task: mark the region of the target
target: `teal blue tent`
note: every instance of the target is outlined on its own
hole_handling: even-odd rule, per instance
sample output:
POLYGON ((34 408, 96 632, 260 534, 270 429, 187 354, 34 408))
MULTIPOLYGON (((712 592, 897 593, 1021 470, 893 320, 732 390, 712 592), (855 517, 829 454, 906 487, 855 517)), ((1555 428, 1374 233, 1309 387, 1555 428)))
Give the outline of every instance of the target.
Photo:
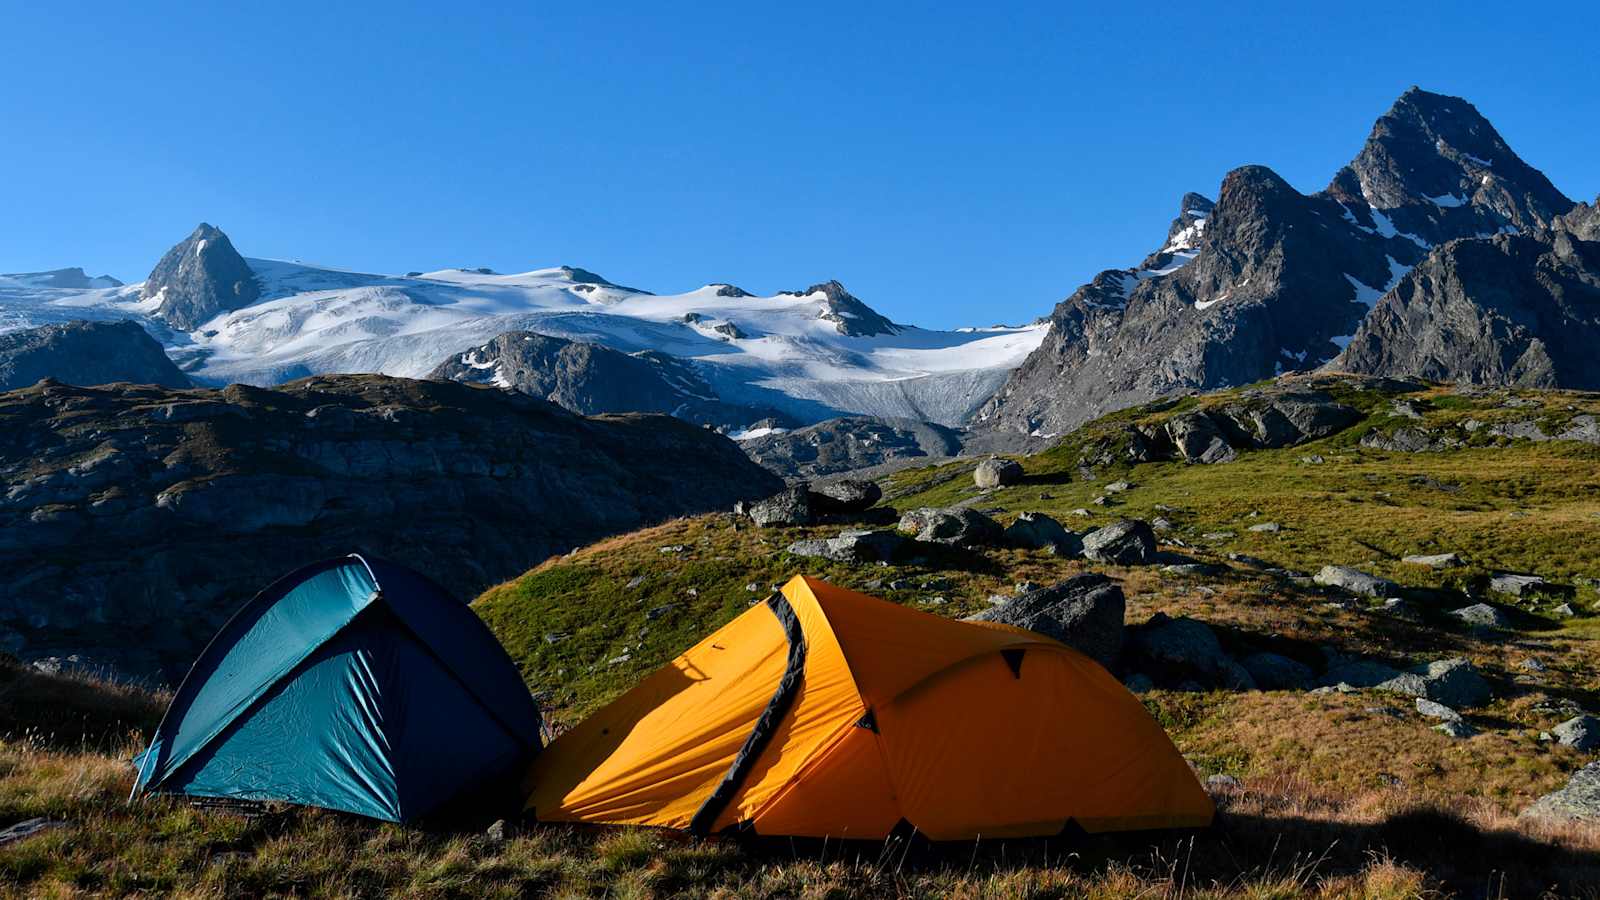
POLYGON ((146 752, 138 757, 134 795, 146 791, 254 801, 276 800, 346 811, 389 821, 410 821, 469 803, 518 805, 517 781, 540 744, 540 713, 511 660, 474 612, 420 575, 395 564, 353 555, 310 565, 280 579, 245 605, 219 632, 185 677, 146 752))

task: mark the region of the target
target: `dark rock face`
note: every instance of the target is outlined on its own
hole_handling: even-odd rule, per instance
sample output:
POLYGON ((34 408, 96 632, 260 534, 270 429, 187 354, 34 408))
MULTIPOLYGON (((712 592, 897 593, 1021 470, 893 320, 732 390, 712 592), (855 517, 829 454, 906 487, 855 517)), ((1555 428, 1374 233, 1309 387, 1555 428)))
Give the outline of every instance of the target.
POLYGON ((189 380, 166 355, 160 345, 133 321, 112 322, 75 321, 0 334, 0 392, 29 386, 46 377, 63 383, 86 386, 119 382, 177 387, 189 387, 189 380))
POLYGON ((903 329, 878 313, 846 290, 838 280, 831 280, 824 283, 816 284, 800 291, 783 292, 795 296, 822 295, 822 303, 819 313, 820 318, 834 323, 839 334, 851 336, 866 336, 896 334, 903 329))
POLYGON ((1114 668, 1121 653, 1124 635, 1125 598, 1121 588, 1102 575, 1089 573, 1076 576, 1054 585, 1021 594, 1000 605, 974 615, 971 620, 997 622, 1035 631, 1068 645, 1094 659, 1109 670, 1114 668))
POLYGON ((804 484, 789 487, 773 495, 749 505, 747 514, 759 527, 790 527, 810 524, 814 517, 810 493, 804 484))
POLYGON ((1600 243, 1562 231, 1524 235, 1501 234, 1488 239, 1454 241, 1435 250, 1376 305, 1335 366, 1355 373, 1416 375, 1433 380, 1526 387, 1600 389, 1600 358, 1592 351, 1600 342, 1600 243))
POLYGON ((219 313, 242 308, 255 302, 260 297, 260 288, 253 272, 221 230, 202 222, 190 236, 167 252, 152 271, 142 288, 145 300, 160 299, 156 314, 175 328, 192 331, 219 313))
MULTIPOLYGON (((1100 414, 1165 395, 1233 386, 1327 363, 1355 334, 1375 302, 1432 249, 1457 239, 1481 239, 1501 231, 1547 229, 1574 206, 1539 173, 1517 158, 1489 123, 1463 100, 1411 89, 1377 122, 1362 152, 1320 194, 1301 195, 1269 169, 1251 165, 1228 173, 1214 207, 1202 219, 1186 210, 1169 231, 1168 245, 1133 270, 1107 270, 1056 307, 1046 339, 972 421, 975 428, 1025 435, 1058 435, 1100 414)), ((1586 213, 1569 225, 1574 231, 1595 227, 1586 213)), ((1420 374, 1410 369, 1384 368, 1387 373, 1420 374)))
POLYGON ((858 513, 871 507, 882 498, 882 490, 875 482, 855 479, 844 479, 811 486, 811 505, 819 512, 825 514, 837 514, 858 513))
POLYGON ((898 524, 899 531, 913 534, 918 541, 966 546, 993 544, 1001 538, 1003 531, 993 519, 975 510, 963 507, 921 508, 904 513, 898 524))
POLYGON ((754 460, 770 470, 786 478, 813 478, 870 468, 902 460, 943 458, 956 455, 962 449, 959 435, 953 429, 913 420, 846 417, 826 421, 790 431, 740 441, 741 448, 754 460))
POLYGON ((1249 672, 1224 652, 1214 632, 1204 623, 1188 617, 1171 618, 1158 612, 1152 619, 1133 633, 1129 642, 1133 663, 1139 670, 1148 674, 1159 684, 1179 684, 1190 680, 1204 686, 1216 686, 1239 690, 1254 690, 1257 686, 1249 672))
POLYGON ((1154 533, 1148 523, 1140 520, 1121 520, 1091 532, 1083 537, 1083 554, 1087 559, 1118 565, 1140 565, 1153 561, 1157 549, 1154 533))
POLYGON ((620 412, 655 412, 671 414, 697 424, 741 427, 754 419, 778 415, 774 411, 724 403, 690 362, 655 350, 629 354, 592 343, 568 340, 525 331, 512 331, 498 336, 487 343, 448 358, 430 373, 429 378, 495 385, 538 397, 584 415, 620 412))
POLYGON ((634 415, 583 418, 532 397, 457 384, 370 376, 320 376, 266 390, 237 385, 221 390, 173 390, 155 387, 84 388, 45 384, 0 395, 0 638, 6 650, 30 657, 77 653, 113 662, 126 674, 175 676, 238 605, 284 572, 316 559, 357 551, 403 560, 465 599, 570 547, 671 517, 726 507, 741 498, 770 494, 782 482, 747 460, 729 440, 671 417, 634 415))

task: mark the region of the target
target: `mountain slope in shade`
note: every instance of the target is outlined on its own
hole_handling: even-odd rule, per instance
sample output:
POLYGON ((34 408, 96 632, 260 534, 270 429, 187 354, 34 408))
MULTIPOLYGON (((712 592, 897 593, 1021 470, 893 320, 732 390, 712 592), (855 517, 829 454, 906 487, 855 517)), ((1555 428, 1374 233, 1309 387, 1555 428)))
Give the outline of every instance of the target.
POLYGON ((1265 166, 1247 166, 1230 172, 1203 223, 1188 224, 1188 198, 1165 246, 1136 269, 1105 271, 1054 309, 1047 337, 976 416, 974 425, 993 434, 1040 439, 1064 432, 1098 414, 1169 394, 1241 384, 1326 363, 1346 348, 1377 302, 1438 244, 1545 228, 1574 206, 1544 176, 1518 158, 1488 122, 1466 101, 1412 88, 1378 121, 1361 152, 1323 192, 1303 196, 1265 166))
POLYGON ((120 382, 187 388, 191 383, 166 355, 161 346, 134 321, 98 322, 81 320, 0 334, 0 392, 29 386, 47 377, 66 384, 90 386, 120 382))
POLYGON ((567 340, 525 331, 507 332, 484 344, 452 356, 428 374, 430 378, 492 385, 539 397, 576 413, 653 412, 670 414, 694 423, 735 428, 774 414, 772 410, 731 405, 720 400, 713 389, 688 362, 651 349, 628 354, 593 343, 567 340))

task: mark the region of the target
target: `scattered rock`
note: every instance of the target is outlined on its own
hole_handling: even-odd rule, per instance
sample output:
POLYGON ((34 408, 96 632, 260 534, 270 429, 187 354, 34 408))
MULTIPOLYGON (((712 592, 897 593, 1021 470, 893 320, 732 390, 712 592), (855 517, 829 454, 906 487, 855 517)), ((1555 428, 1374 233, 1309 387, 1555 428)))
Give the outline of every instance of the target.
POLYGON ((1265 533, 1275 533, 1282 530, 1281 524, 1275 522, 1264 522, 1249 526, 1248 530, 1252 532, 1265 533))
POLYGON ((1190 562, 1169 564, 1162 567, 1161 571, 1165 573, 1188 576, 1207 577, 1218 575, 1225 571, 1225 567, 1205 563, 1190 562))
POLYGON ((1459 658, 1428 662, 1376 685, 1378 689, 1392 691, 1441 703, 1454 708, 1471 708, 1483 705, 1491 699, 1492 694, 1488 684, 1469 661, 1459 658))
POLYGON ((1076 576, 1051 586, 1001 600, 1001 604, 972 616, 970 620, 997 622, 1036 631, 1077 649, 1109 669, 1114 666, 1121 652, 1124 638, 1125 599, 1122 589, 1103 575, 1090 573, 1076 576))
POLYGON ((1376 661, 1361 659, 1339 660, 1331 665, 1319 680, 1319 685, 1328 686, 1347 685, 1354 689, 1371 688, 1395 678, 1401 674, 1398 670, 1376 661))
POLYGON ((1015 460, 995 457, 984 460, 978 464, 974 471, 974 483, 981 488, 991 488, 1011 485, 1020 482, 1024 476, 1024 468, 1015 460))
POLYGON ((1229 462, 1237 458, 1237 452, 1227 441, 1213 419, 1203 412, 1190 412, 1176 416, 1166 422, 1165 429, 1167 437, 1184 460, 1191 463, 1212 464, 1229 462))
POLYGON ((1447 721, 1434 727, 1434 730, 1453 738, 1460 739, 1470 738, 1478 733, 1477 729, 1464 721, 1447 721))
POLYGON ((849 530, 831 538, 802 540, 791 544, 787 549, 789 553, 799 556, 821 558, 837 562, 856 564, 872 562, 891 562, 906 552, 909 543, 904 536, 894 530, 849 530))
POLYGON ((1413 622, 1420 622, 1423 618, 1421 611, 1409 601, 1403 598, 1388 598, 1375 612, 1404 621, 1413 622))
POLYGON ((1202 622, 1188 617, 1171 618, 1159 613, 1133 635, 1131 642, 1135 654, 1143 663, 1141 669, 1149 671, 1165 683, 1180 681, 1195 680, 1202 690, 1206 684, 1240 690, 1252 690, 1257 687, 1250 673, 1224 653, 1212 630, 1202 622))
POLYGON ((898 525, 900 531, 914 534, 918 541, 965 546, 995 543, 1003 536, 1003 530, 993 519, 975 510, 963 507, 930 508, 926 507, 909 511, 902 516, 898 525))
POLYGON ((1105 493, 1120 493, 1128 491, 1135 486, 1131 483, 1124 480, 1120 480, 1109 483, 1104 486, 1105 493))
POLYGON ((1600 822, 1600 761, 1588 764, 1573 775, 1565 787, 1540 798, 1521 814, 1523 818, 1562 821, 1600 822))
POLYGON ((498 819, 487 828, 484 834, 486 841, 492 844, 499 844, 504 843, 508 835, 508 825, 504 819, 498 819))
POLYGON ((1420 697, 1415 699, 1415 708, 1419 714, 1429 718, 1452 722, 1458 722, 1463 719, 1458 712, 1443 704, 1420 697))
POLYGON ((876 483, 868 480, 846 479, 811 486, 811 504, 814 510, 821 513, 853 513, 869 509, 882 498, 882 490, 876 483))
POLYGON ((1242 788, 1241 782, 1234 776, 1223 774, 1214 774, 1207 777, 1204 781, 1204 788, 1210 793, 1236 791, 1242 788))
POLYGON ((1464 564, 1462 559, 1457 553, 1450 552, 1441 554, 1421 555, 1412 555, 1403 557, 1402 562, 1409 564, 1424 566, 1435 569, 1454 568, 1464 564))
POLYGON ((1024 512, 1003 532, 1007 542, 1018 546, 1047 550, 1063 557, 1076 557, 1082 554, 1082 539, 1074 533, 1067 530, 1055 519, 1041 512, 1024 512))
POLYGON ((1450 611, 1449 615, 1472 627, 1501 629, 1509 628, 1511 624, 1509 617, 1499 609, 1486 603, 1479 603, 1450 611))
POLYGON ((1520 597, 1550 589, 1552 586, 1542 577, 1535 575, 1508 573, 1496 573, 1490 578, 1489 589, 1495 592, 1520 597))
POLYGON ((1394 582, 1365 573, 1348 566, 1326 565, 1312 578, 1316 584, 1340 589, 1353 594, 1377 598, 1387 597, 1398 592, 1399 588, 1394 582))
POLYGON ((1267 652, 1258 652, 1242 659, 1240 663, 1262 690, 1302 690, 1311 682, 1313 675, 1311 668, 1297 661, 1278 654, 1267 652))
POLYGON ((790 487, 766 499, 750 504, 747 515, 758 525, 764 527, 797 526, 810 524, 813 520, 810 492, 804 485, 790 487))
POLYGON ((1600 718, 1590 715, 1580 715, 1564 721, 1550 730, 1560 744, 1584 751, 1600 749, 1600 718))
POLYGON ((1156 555, 1156 542, 1154 534, 1147 522, 1124 519, 1091 532, 1083 537, 1083 555, 1089 559, 1114 565, 1136 565, 1150 563, 1156 555))

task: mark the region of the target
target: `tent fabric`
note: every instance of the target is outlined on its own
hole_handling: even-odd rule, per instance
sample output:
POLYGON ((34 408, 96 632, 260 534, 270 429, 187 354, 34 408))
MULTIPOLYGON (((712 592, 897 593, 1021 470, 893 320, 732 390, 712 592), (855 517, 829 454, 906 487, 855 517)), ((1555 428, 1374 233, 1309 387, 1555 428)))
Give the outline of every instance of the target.
POLYGON ((472 792, 515 776, 539 747, 539 714, 514 665, 475 614, 428 580, 395 564, 351 556, 313 564, 284 577, 250 601, 220 631, 186 676, 146 752, 140 756, 134 792, 157 791, 248 800, 280 800, 347 811, 395 822, 423 817, 472 792))
POLYGON ((546 747, 527 770, 528 808, 539 820, 650 825, 707 833, 735 830, 765 835, 879 839, 906 823, 933 840, 1054 835, 1080 828, 1089 832, 1204 826, 1213 818, 1212 804, 1178 751, 1137 699, 1092 659, 1042 635, 1002 625, 960 622, 909 609, 802 576, 790 581, 774 601, 750 609, 546 747), (777 708, 786 679, 796 686, 777 708), (799 628, 784 628, 785 609, 799 628))

